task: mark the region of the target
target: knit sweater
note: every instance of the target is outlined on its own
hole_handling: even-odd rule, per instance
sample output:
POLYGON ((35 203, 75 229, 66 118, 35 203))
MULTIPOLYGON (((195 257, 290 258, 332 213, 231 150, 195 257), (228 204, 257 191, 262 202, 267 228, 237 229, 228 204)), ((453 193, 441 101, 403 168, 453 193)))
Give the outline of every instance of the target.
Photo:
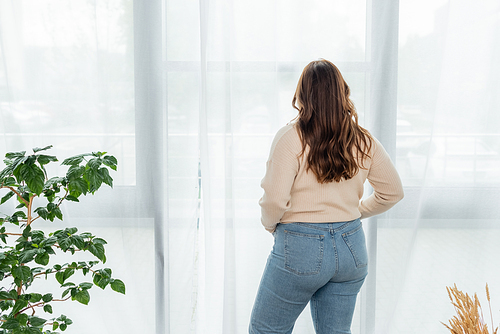
POLYGON ((261 186, 264 190, 264 194, 259 203, 261 207, 261 220, 266 230, 273 233, 278 223, 302 222, 311 223, 323 223, 349 221, 359 218, 365 218, 385 212, 403 198, 402 184, 399 176, 387 153, 379 141, 375 139, 369 154, 371 158, 365 159, 357 174, 349 180, 342 180, 338 182, 319 183, 312 170, 307 170, 307 147, 305 154, 301 156, 302 144, 294 122, 287 125, 278 131, 272 143, 265 176, 262 180, 261 186), (364 189, 363 184, 367 178, 373 188, 373 194, 361 201, 364 189))

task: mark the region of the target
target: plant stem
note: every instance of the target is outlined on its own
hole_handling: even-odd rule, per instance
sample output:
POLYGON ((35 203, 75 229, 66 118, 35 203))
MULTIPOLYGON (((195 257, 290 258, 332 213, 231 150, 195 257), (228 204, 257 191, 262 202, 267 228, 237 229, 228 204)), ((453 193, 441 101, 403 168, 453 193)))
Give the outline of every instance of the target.
MULTIPOLYGON (((33 278, 34 278, 41 275, 55 273, 68 269, 73 269, 77 270, 80 268, 69 266, 68 267, 60 268, 62 269, 52 272, 49 273, 45 272, 41 272, 34 275, 33 274, 33 278)), ((95 274, 96 274, 96 271, 92 270, 89 266, 87 269, 91 272, 95 274)))
POLYGON ((17 195, 20 199, 21 200, 23 201, 25 205, 28 205, 28 201, 25 200, 18 191, 16 191, 13 187, 9 186, 4 186, 0 187, 1 188, 7 188, 9 189, 17 195))
MULTIPOLYGON (((40 307, 46 304, 46 302, 40 302, 32 305, 30 305, 16 313, 16 316, 21 313, 22 313, 30 308, 34 310, 35 307, 40 307)), ((59 302, 66 301, 72 297, 70 296, 66 297, 68 298, 62 299, 54 299, 49 302, 59 302)))
MULTIPOLYGON (((21 283, 19 287, 17 288, 17 292, 18 296, 22 294, 22 280, 21 283)), ((21 264, 22 267, 24 264, 21 264)))
POLYGON ((35 196, 30 196, 29 198, 29 202, 27 206, 27 226, 31 225, 32 221, 32 208, 33 200, 35 196))

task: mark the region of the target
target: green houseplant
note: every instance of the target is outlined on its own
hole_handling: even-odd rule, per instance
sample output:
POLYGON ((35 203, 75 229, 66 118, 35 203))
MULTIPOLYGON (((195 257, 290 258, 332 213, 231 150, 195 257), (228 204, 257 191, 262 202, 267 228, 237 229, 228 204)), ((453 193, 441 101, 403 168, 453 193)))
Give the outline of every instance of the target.
POLYGON ((27 156, 25 152, 12 152, 5 155, 5 167, 0 173, 0 188, 5 194, 1 194, 0 205, 8 201, 16 201, 17 207, 12 214, 0 214, 0 334, 10 333, 15 334, 56 333, 56 329, 63 331, 73 322, 64 315, 52 316, 52 304, 70 300, 74 300, 86 305, 90 302, 89 290, 95 285, 103 289, 107 286, 120 293, 125 293, 125 285, 121 280, 113 278, 111 269, 95 267, 106 262, 105 247, 106 241, 88 232, 78 233, 77 227, 70 227, 48 233, 35 229, 36 221, 62 219, 61 204, 65 201, 79 202, 81 195, 94 194, 104 183, 112 188, 113 180, 108 171, 117 169, 117 161, 115 157, 99 152, 78 155, 64 160, 61 165, 68 166, 66 174, 49 178, 45 166, 50 163, 59 161, 56 157, 44 153, 53 146, 33 149, 33 154, 27 156), (60 292, 34 291, 33 283, 40 279, 54 279, 60 284, 60 292), (90 252, 92 260, 67 263, 58 263, 57 255, 63 253, 74 255, 77 252, 90 252), (84 279, 89 276, 92 282, 72 282, 79 276, 84 279), (43 311, 44 315, 40 317, 37 311, 43 311), (74 276, 76 271, 84 274, 74 276))

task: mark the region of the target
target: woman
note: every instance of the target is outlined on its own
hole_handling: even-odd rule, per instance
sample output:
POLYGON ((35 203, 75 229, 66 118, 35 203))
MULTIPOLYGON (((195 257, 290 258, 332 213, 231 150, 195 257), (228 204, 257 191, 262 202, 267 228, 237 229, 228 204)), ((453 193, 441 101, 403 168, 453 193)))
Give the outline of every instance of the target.
POLYGON ((401 181, 388 155, 380 143, 366 130, 358 125, 357 115, 349 96, 350 90, 336 66, 327 60, 312 61, 305 67, 299 80, 292 104, 299 112, 296 121, 279 130, 272 144, 266 174, 262 181, 264 194, 260 201, 263 225, 275 238, 274 247, 268 259, 253 308, 249 330, 250 334, 291 333, 296 319, 309 301, 316 334, 349 333, 357 295, 367 274, 367 255, 364 235, 360 220, 386 211, 403 198, 403 193, 401 181), (375 191, 372 195, 362 201, 363 185, 367 178, 375 191))

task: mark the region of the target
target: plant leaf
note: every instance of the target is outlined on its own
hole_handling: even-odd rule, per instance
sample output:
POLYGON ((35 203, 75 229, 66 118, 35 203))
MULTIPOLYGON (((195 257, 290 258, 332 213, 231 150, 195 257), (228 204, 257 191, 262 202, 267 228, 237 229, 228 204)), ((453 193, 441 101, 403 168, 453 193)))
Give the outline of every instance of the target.
POLYGON ((43 310, 47 313, 53 314, 51 313, 53 313, 52 306, 49 304, 45 304, 47 305, 44 305, 43 310))
POLYGON ((15 318, 8 319, 8 320, 2 324, 1 328, 9 330, 18 328, 20 326, 19 322, 16 318, 15 318))
POLYGON ((22 251, 19 256, 19 263, 26 263, 31 262, 34 258, 36 254, 36 250, 24 250, 26 251, 22 251))
POLYGON ((24 281, 27 279, 31 276, 31 271, 29 267, 25 266, 17 266, 12 269, 12 275, 16 278, 21 279, 19 280, 24 281))
POLYGON ((9 291, 9 293, 11 297, 11 299, 16 300, 18 299, 18 295, 16 290, 12 289, 14 290, 9 291))
POLYGON ((112 281, 110 285, 112 289, 113 290, 120 293, 125 294, 125 285, 121 280, 117 279, 116 279, 112 281))
POLYGON ((103 181, 101 176, 96 169, 89 169, 85 172, 84 176, 87 181, 89 185, 89 192, 93 194, 94 193, 99 189, 103 181))
POLYGON ((40 207, 34 210, 34 212, 38 214, 42 219, 47 220, 49 215, 49 213, 45 207, 40 207))
POLYGON ((105 279, 106 280, 100 273, 95 273, 93 279, 94 284, 101 288, 102 289, 104 289, 107 284, 109 284, 110 280, 108 278, 106 283, 105 279))
POLYGON ((25 181, 30 190, 39 195, 40 195, 43 190, 45 182, 44 183, 45 176, 43 172, 39 167, 34 164, 22 164, 20 171, 20 175, 21 179, 25 181))
POLYGON ((42 296, 42 300, 46 303, 52 301, 53 297, 54 296, 50 293, 48 293, 42 296))
POLYGON ((104 164, 112 169, 116 171, 117 169, 117 159, 113 156, 112 156, 107 155, 102 158, 103 165, 104 164))
POLYGON ((28 305, 28 301, 24 299, 17 299, 13 308, 12 313, 12 314, 16 314, 17 313, 28 305))
POLYGON ((9 176, 9 177, 6 178, 2 181, 4 186, 14 186, 16 182, 15 178, 9 176))
POLYGON ((101 167, 98 171, 99 174, 104 183, 110 186, 111 187, 113 187, 113 180, 109 174, 109 172, 107 168, 101 167))
POLYGON ((78 198, 74 196, 71 195, 67 195, 66 198, 66 200, 77 202, 79 202, 78 198))
POLYGON ((31 293, 30 295, 30 299, 28 300, 32 303, 35 303, 40 301, 41 299, 42 301, 42 295, 38 293, 31 293))
POLYGON ((71 268, 67 268, 64 272, 64 281, 70 277, 75 273, 75 269, 71 268))
POLYGON ((56 279, 61 285, 64 284, 64 272, 62 271, 60 271, 56 273, 55 276, 56 279))
POLYGON ((23 151, 19 152, 10 152, 5 154, 5 157, 8 159, 12 159, 22 157, 26 156, 25 155, 26 151, 23 151))
POLYGON ((72 235, 72 236, 68 238, 71 240, 72 244, 76 246, 78 249, 83 250, 85 247, 85 243, 82 237, 78 235, 72 235))
POLYGON ((71 228, 67 228, 64 230, 64 234, 65 232, 68 236, 71 235, 76 234, 74 233, 78 232, 78 229, 75 227, 69 227, 71 228))
POLYGON ((5 177, 17 173, 14 173, 19 166, 21 164, 25 162, 28 158, 29 157, 25 157, 24 154, 26 152, 23 152, 23 156, 19 156, 15 161, 10 164, 0 172, 0 180, 5 178, 5 177))
POLYGON ((60 164, 65 165, 79 165, 83 160, 85 156, 91 156, 92 154, 87 153, 85 154, 80 154, 66 159, 60 164))
POLYGON ((68 170, 66 174, 67 179, 70 181, 77 180, 75 179, 81 178, 85 171, 85 167, 84 166, 72 165, 68 170))
POLYGON ((26 314, 22 313, 18 315, 17 318, 21 326, 26 326, 27 323, 29 319, 29 316, 26 314))
POLYGON ((48 253, 46 252, 39 254, 35 257, 35 262, 38 264, 45 266, 49 263, 50 257, 48 253))
POLYGON ((51 162, 57 162, 58 160, 55 156, 43 155, 39 155, 37 159, 38 163, 41 165, 45 165, 51 162))
POLYGON ((104 239, 100 238, 96 238, 92 239, 92 242, 95 244, 107 244, 107 243, 104 239))
POLYGON ((30 237, 32 235, 31 230, 31 226, 29 225, 23 230, 22 235, 25 239, 26 238, 30 237))
POLYGON ((64 181, 64 178, 60 177, 53 177, 51 178, 45 182, 44 189, 49 189, 53 187, 54 185, 56 186, 64 181))
POLYGON ((74 297, 74 299, 81 303, 87 306, 90 300, 90 296, 88 290, 85 289, 78 292, 74 297))
POLYGON ((91 169, 97 170, 101 165, 102 164, 102 160, 98 158, 92 158, 87 164, 87 166, 91 169))
POLYGON ((88 282, 83 282, 85 283, 82 283, 79 285, 81 289, 85 289, 84 290, 92 288, 93 284, 88 282))
POLYGON ((16 194, 12 191, 9 191, 5 196, 4 195, 0 201, 0 205, 4 203, 9 200, 9 199, 15 195, 16 194))
POLYGON ((33 148, 33 152, 36 153, 38 152, 47 150, 53 147, 54 146, 51 145, 47 146, 43 148, 37 148, 39 147, 33 148))
POLYGON ((62 293, 62 297, 60 298, 64 298, 68 293, 70 293, 71 290, 75 288, 69 288, 67 289, 62 293))
POLYGON ((40 327, 44 325, 46 321, 47 320, 34 316, 30 316, 29 319, 30 324, 35 327, 40 327))
MULTIPOLYGON (((70 181, 68 187, 71 193, 74 190, 85 195, 87 194, 89 187, 88 183, 83 179, 81 178, 79 178, 72 181, 70 181)), ((79 196, 74 196, 77 197, 79 196)))
POLYGON ((60 220, 64 219, 63 218, 62 212, 59 207, 55 207, 49 214, 49 219, 52 221, 54 221, 55 216, 56 217, 60 220))
POLYGON ((7 291, 0 291, 0 299, 9 300, 7 299, 12 299, 10 295, 7 291))
POLYGON ((79 155, 81 156, 77 156, 65 159, 61 164, 64 165, 73 165, 71 166, 79 165, 83 160, 83 156, 79 155))
POLYGON ((106 262, 105 252, 104 247, 102 244, 91 244, 88 249, 90 252, 104 263, 106 262))

